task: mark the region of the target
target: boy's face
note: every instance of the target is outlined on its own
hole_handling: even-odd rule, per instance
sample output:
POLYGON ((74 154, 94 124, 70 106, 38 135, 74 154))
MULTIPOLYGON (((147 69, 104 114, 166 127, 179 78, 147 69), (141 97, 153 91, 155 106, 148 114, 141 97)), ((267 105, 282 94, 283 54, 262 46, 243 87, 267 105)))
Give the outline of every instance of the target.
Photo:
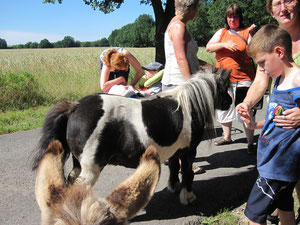
POLYGON ((282 62, 280 58, 277 53, 275 53, 275 51, 271 53, 257 53, 256 57, 255 55, 255 60, 258 66, 259 71, 263 72, 264 73, 268 76, 274 78, 275 78, 281 75, 282 73, 282 68, 281 64, 282 62))
POLYGON ((156 74, 159 72, 157 71, 145 70, 145 74, 146 80, 147 80, 151 78, 156 74))

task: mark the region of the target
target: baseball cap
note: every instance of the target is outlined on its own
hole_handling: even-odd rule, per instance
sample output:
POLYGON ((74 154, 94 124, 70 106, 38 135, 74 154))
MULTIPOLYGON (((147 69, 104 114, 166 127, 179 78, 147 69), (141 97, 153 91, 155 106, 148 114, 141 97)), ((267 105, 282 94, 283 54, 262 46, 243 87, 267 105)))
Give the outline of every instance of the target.
POLYGON ((162 64, 158 62, 152 62, 150 63, 146 66, 142 66, 143 69, 153 71, 159 71, 164 68, 163 64, 162 64))

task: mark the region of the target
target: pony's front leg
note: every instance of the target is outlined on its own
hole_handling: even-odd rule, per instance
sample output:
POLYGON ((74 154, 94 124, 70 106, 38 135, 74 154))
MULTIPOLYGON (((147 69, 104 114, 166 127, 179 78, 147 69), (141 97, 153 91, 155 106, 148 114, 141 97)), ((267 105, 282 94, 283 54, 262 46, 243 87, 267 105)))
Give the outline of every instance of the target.
POLYGON ((92 187, 96 182, 99 176, 101 171, 102 171, 103 167, 100 168, 97 164, 89 164, 91 163, 86 164, 81 162, 81 171, 78 177, 75 181, 76 184, 78 184, 86 186, 88 188, 92 187))
POLYGON ((72 156, 73 164, 73 168, 69 174, 67 179, 68 183, 69 184, 73 184, 74 182, 77 178, 81 172, 81 166, 78 160, 77 159, 73 154, 72 156))
POLYGON ((197 198, 195 194, 192 191, 192 186, 194 177, 194 173, 192 168, 196 153, 196 149, 189 149, 186 154, 181 157, 181 163, 182 181, 182 185, 180 193, 180 200, 183 205, 186 205, 191 204, 195 202, 197 198))
POLYGON ((168 190, 172 192, 173 193, 179 192, 181 187, 181 186, 178 175, 180 167, 180 165, 178 155, 177 157, 175 153, 168 161, 169 165, 168 164, 170 173, 168 183, 168 190))

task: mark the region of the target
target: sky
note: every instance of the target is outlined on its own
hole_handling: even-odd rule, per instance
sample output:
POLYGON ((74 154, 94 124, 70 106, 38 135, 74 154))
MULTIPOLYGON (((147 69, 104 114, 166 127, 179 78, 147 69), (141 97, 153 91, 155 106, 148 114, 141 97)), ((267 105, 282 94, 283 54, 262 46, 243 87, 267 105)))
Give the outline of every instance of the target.
POLYGON ((130 23, 134 23, 140 14, 149 14, 154 18, 153 6, 141 4, 139 0, 125 0, 120 8, 109 14, 105 14, 98 10, 94 10, 89 6, 84 4, 83 0, 63 0, 62 4, 42 3, 44 0, 1 0, 0 7, 0 38, 5 39, 8 45, 26 44, 28 42, 39 42, 43 39, 47 39, 51 42, 55 42, 61 40, 66 36, 71 36, 77 41, 95 41, 104 38, 108 38, 112 31, 130 23))

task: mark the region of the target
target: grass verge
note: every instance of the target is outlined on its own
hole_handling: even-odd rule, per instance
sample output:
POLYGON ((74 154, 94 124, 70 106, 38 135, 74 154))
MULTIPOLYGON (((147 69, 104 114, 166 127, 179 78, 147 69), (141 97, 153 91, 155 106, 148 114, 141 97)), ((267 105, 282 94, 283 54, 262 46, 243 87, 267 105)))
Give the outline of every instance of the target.
POLYGON ((42 126, 45 116, 47 112, 50 108, 50 106, 39 106, 41 107, 37 107, 24 110, 14 111, 6 111, 4 112, 0 111, 0 134, 10 133, 12 132, 26 130, 37 128, 42 126))

